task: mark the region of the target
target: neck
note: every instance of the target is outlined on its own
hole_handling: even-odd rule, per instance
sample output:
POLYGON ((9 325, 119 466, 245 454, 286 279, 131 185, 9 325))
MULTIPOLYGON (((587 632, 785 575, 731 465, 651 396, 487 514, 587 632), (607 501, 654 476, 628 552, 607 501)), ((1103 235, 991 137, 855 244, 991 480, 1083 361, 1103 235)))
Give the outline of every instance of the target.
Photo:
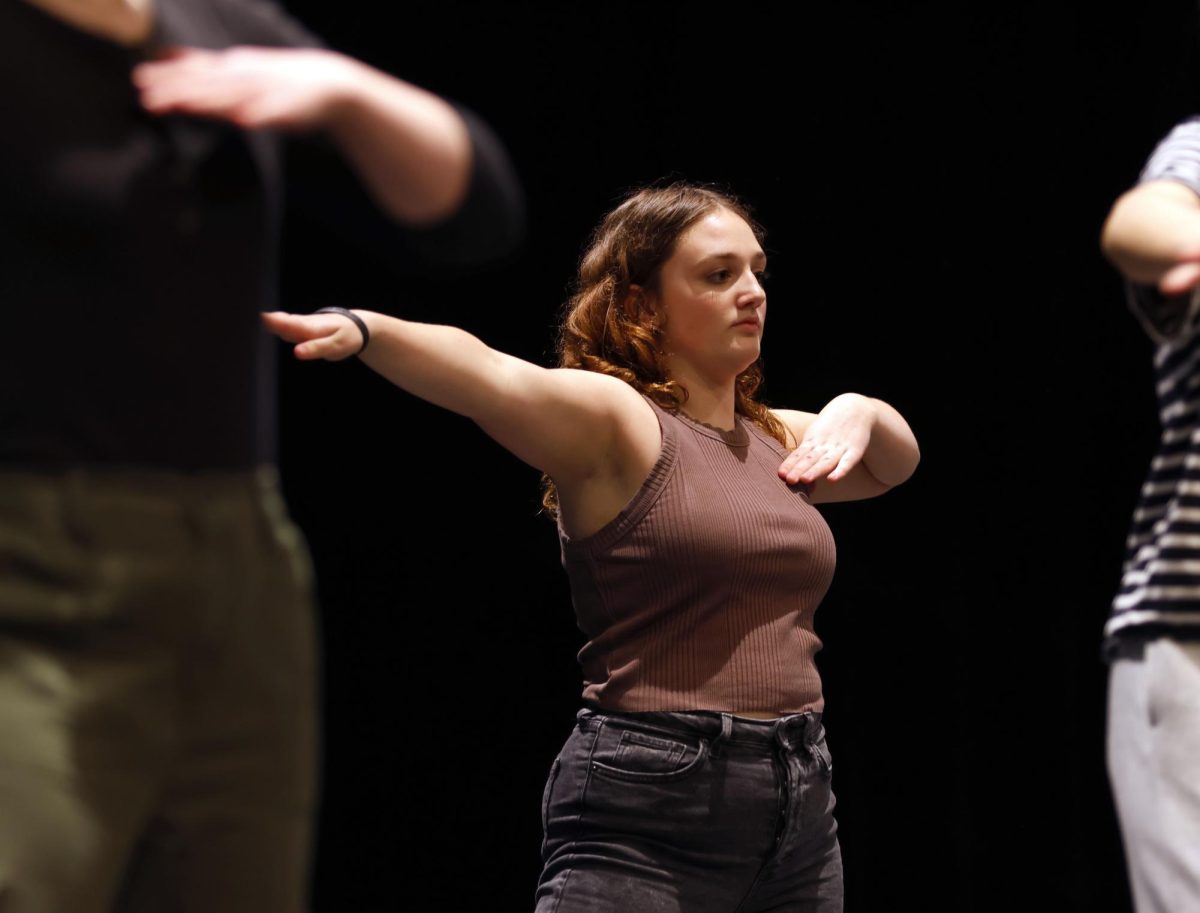
POLYGON ((703 423, 725 430, 732 430, 735 426, 736 376, 725 378, 707 378, 692 371, 685 365, 672 366, 671 377, 687 390, 688 398, 682 410, 690 417, 703 423))

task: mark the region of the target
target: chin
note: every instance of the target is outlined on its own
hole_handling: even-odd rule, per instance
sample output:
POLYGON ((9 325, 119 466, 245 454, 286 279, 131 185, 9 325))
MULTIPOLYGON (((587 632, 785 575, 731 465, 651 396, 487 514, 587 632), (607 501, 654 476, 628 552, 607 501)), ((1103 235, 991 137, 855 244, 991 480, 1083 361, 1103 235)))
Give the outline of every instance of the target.
POLYGON ((732 354, 734 360, 743 365, 738 371, 739 374, 757 361, 761 354, 761 347, 758 340, 754 340, 752 344, 737 346, 732 354))

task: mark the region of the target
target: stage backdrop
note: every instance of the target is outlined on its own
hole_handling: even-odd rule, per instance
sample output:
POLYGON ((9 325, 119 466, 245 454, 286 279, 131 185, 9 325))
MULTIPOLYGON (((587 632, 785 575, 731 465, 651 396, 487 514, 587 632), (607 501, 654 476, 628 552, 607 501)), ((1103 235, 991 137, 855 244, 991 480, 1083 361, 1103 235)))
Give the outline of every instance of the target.
MULTIPOLYGON (((294 149, 284 306, 300 312, 332 304, 463 326, 497 348, 548 365, 557 317, 587 232, 626 189, 669 176, 719 183, 744 196, 768 229, 767 401, 811 411, 845 389, 886 398, 910 419, 924 458, 911 483, 877 501, 823 509, 838 538, 839 572, 817 618, 850 913, 916 906, 928 913, 1004 910, 1128 912, 1120 847, 1103 767, 1104 672, 1099 636, 1119 572, 1126 524, 1156 436, 1148 346, 1124 308, 1121 285, 1097 251, 1101 219, 1157 139, 1196 104, 1197 21, 1192 4, 1149 5, 1128 16, 1058 4, 921 6, 869 3, 707 7, 624 3, 537 5, 291 3, 290 7, 332 44, 477 110, 508 144, 528 195, 529 238, 508 262, 472 273, 397 274, 389 261, 391 235, 359 217, 367 205, 319 167, 320 150, 294 149)), ((282 464, 290 501, 317 558, 325 640, 325 788, 313 885, 317 911, 528 911, 537 875, 542 785, 579 704, 576 630, 551 522, 539 513, 538 477, 470 424, 396 391, 357 363, 296 365, 282 352, 282 464)))

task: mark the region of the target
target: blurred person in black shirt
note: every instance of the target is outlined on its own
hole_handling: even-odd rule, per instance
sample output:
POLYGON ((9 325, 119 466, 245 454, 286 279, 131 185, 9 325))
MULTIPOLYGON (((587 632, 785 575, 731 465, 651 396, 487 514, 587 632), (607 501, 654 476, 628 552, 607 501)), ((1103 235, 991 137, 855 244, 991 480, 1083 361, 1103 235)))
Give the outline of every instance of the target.
POLYGON ((314 134, 348 164, 377 206, 399 225, 396 248, 411 258, 428 249, 444 262, 470 263, 499 256, 514 246, 521 229, 521 199, 504 152, 479 119, 427 92, 329 50, 269 0, 0 0, 0 118, 8 136, 0 151, 0 299, 9 344, 0 368, 0 908, 17 913, 154 910, 280 913, 303 908, 315 794, 315 651, 310 567, 305 549, 280 500, 274 472, 274 358, 257 315, 276 306, 282 134, 314 134))

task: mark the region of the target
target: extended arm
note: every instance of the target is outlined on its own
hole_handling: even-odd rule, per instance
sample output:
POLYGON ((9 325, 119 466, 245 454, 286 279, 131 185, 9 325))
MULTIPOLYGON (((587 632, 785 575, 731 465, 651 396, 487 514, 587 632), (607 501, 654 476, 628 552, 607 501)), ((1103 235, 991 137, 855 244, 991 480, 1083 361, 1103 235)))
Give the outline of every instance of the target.
POLYGON ((817 414, 787 410, 774 410, 798 443, 793 451, 780 466, 780 476, 790 483, 804 482, 813 486, 813 500, 817 502, 860 499, 877 496, 911 477, 920 459, 918 444, 908 424, 895 409, 883 401, 848 392, 834 398, 817 414))
POLYGON ((143 64, 134 69, 134 80, 146 109, 157 114, 179 113, 226 120, 244 129, 271 128, 298 132, 319 131, 328 134, 345 154, 379 205, 398 219, 413 224, 431 223, 451 215, 462 202, 472 170, 471 144, 466 125, 454 109, 438 97, 341 54, 322 49, 237 47, 221 51, 179 48, 162 60, 143 64))
MULTIPOLYGON (((631 460, 631 440, 657 451, 657 424, 651 413, 635 392, 620 380, 591 372, 540 367, 492 349, 467 332, 454 327, 410 322, 371 312, 354 311, 369 328, 370 345, 360 356, 365 363, 396 385, 428 401, 473 419, 483 430, 525 462, 549 474, 559 485, 576 483, 599 475, 616 477, 631 460)), ((262 317, 269 330, 296 344, 294 352, 301 359, 341 359, 357 352, 362 340, 357 326, 337 314, 293 315, 276 312, 262 317)))

